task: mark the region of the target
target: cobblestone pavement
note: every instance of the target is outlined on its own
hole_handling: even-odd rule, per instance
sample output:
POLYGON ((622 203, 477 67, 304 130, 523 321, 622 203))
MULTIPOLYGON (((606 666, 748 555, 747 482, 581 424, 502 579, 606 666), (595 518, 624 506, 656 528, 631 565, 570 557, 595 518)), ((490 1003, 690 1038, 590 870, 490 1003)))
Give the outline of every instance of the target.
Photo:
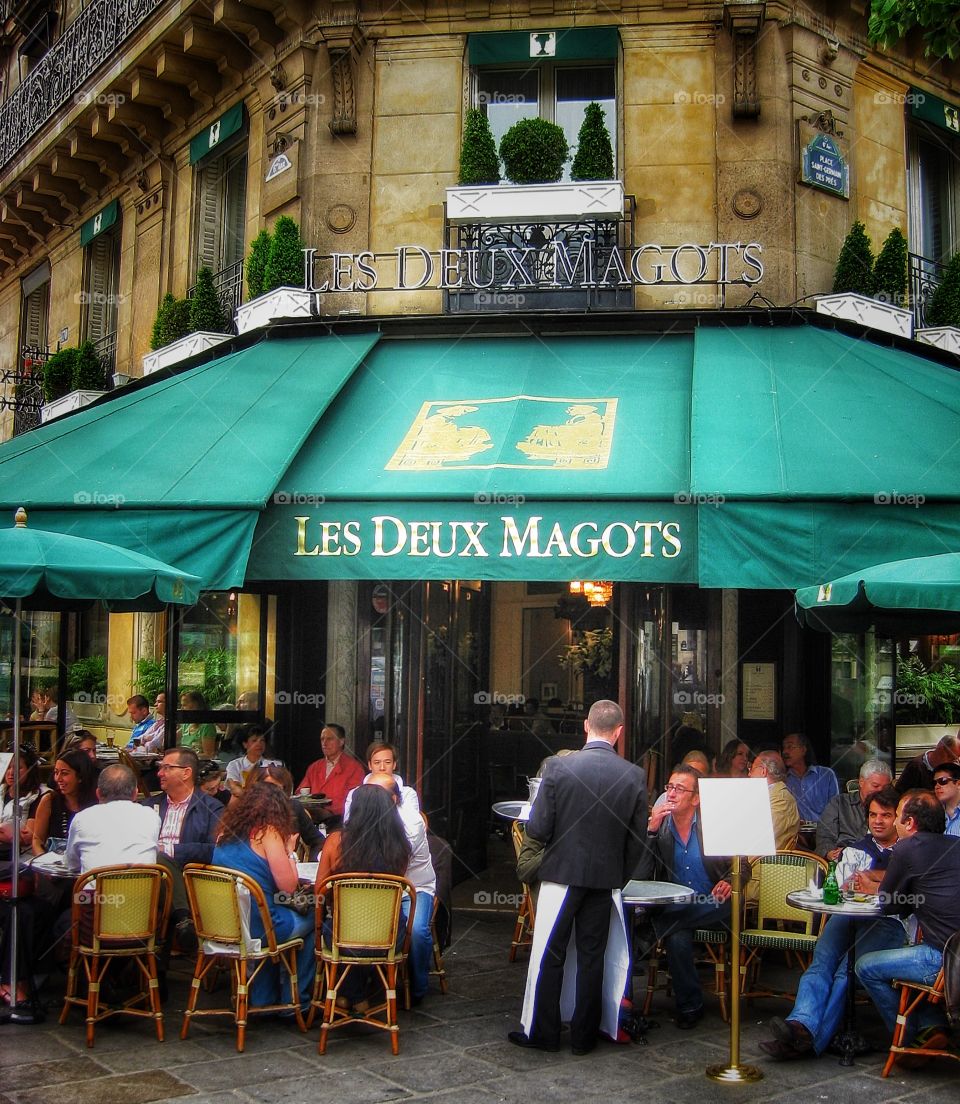
MULTIPOLYGON (((0 1104, 134 1104, 179 1100, 195 1104, 277 1104, 301 1101, 328 1101, 349 1104, 415 1099, 446 1100, 460 1104, 607 1101, 712 1101, 845 1102, 937 1102, 954 1099, 960 1080, 960 1063, 945 1060, 881 1079, 881 1053, 863 1056, 852 1069, 841 1068, 834 1056, 774 1065, 758 1049, 766 1018, 787 1011, 787 1002, 768 999, 743 1008, 742 1061, 758 1064, 764 1079, 752 1085, 720 1085, 706 1079, 704 1069, 728 1056, 729 1035, 713 998, 708 998, 707 1015, 695 1031, 680 1032, 670 1021, 668 997, 658 993, 653 1014, 661 1025, 649 1032, 649 1045, 603 1046, 587 1057, 519 1050, 507 1043, 506 1032, 517 1027, 526 970, 526 960, 507 961, 513 919, 505 913, 456 912, 454 942, 446 954, 449 994, 431 993, 417 1010, 401 1013, 400 1056, 393 1057, 385 1034, 358 1025, 333 1033, 326 1056, 317 1055, 318 1027, 302 1036, 294 1026, 264 1019, 250 1023, 245 1054, 237 1054, 229 1020, 196 1022, 187 1041, 178 1039, 187 982, 186 971, 171 970, 171 995, 165 1007, 167 1040, 158 1044, 148 1022, 117 1019, 98 1025, 95 1048, 86 1049, 81 1012, 74 1011, 66 1027, 56 1024, 62 981, 47 983, 52 1010, 43 1026, 0 1026, 0 1104)), ((886 1034, 870 1006, 863 1006, 862 1025, 867 1035, 881 1047, 886 1034)))

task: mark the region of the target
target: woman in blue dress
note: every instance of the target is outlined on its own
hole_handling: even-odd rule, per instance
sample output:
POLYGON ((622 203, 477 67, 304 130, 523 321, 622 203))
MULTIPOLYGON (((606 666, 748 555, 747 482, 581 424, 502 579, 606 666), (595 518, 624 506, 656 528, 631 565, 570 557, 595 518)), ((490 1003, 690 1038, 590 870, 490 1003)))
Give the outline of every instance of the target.
MULTIPOLYGON (((280 787, 258 783, 247 788, 225 810, 220 823, 220 833, 213 855, 213 863, 239 871, 251 877, 263 890, 279 942, 298 937, 303 939, 303 946, 297 957, 298 980, 301 1002, 305 1006, 309 1003, 315 974, 313 913, 305 916, 282 902, 296 890, 298 882, 295 848, 297 839, 293 814, 289 801, 280 787)), ((267 962, 258 974, 251 988, 251 1007, 275 1004, 287 999, 289 992, 286 974, 278 964, 267 962)), ((251 908, 251 937, 264 937, 258 910, 251 908)))

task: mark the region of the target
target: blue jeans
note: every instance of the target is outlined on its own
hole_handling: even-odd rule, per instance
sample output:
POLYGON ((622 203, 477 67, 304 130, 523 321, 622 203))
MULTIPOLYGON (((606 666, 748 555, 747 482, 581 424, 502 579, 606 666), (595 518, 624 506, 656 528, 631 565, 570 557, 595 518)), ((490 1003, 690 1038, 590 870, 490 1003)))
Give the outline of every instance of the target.
MULTIPOLYGON (((418 889, 416 896, 416 908, 414 917, 408 965, 410 975, 412 999, 421 1000, 428 990, 430 970, 432 962, 433 944, 432 934, 430 925, 434 899, 432 894, 418 889)), ((403 900, 403 918, 409 918, 409 897, 403 900)))
MULTIPOLYGON (((894 950, 876 951, 859 958, 856 967, 856 975, 873 1000, 887 1027, 892 1033, 899 1007, 900 990, 892 988, 891 981, 896 978, 931 984, 935 981, 943 962, 942 951, 921 943, 894 950)), ((919 1029, 934 1025, 945 1025, 945 1018, 940 1008, 925 1002, 920 1005, 909 1025, 904 1041, 908 1045, 919 1029)))
POLYGON ((668 906, 652 919, 655 932, 664 945, 675 994, 675 1005, 677 1014, 699 1010, 703 1004, 703 995, 693 954, 693 930, 704 928, 728 928, 730 920, 730 900, 718 904, 712 897, 686 905, 668 906))
POLYGON ((851 921, 839 916, 830 916, 819 936, 811 964, 800 979, 794 1006, 787 1018, 803 1024, 813 1037, 815 1051, 818 1056, 828 1047, 843 1021, 847 991, 847 957, 852 925, 856 924, 856 943, 857 961, 866 953, 903 947, 906 938, 903 926, 894 918, 885 918, 868 923, 851 921))
MULTIPOLYGON (((312 912, 305 916, 289 908, 284 908, 281 914, 278 908, 274 915, 277 941, 282 942, 296 938, 303 939, 303 946, 296 954, 299 993, 302 1006, 308 1004, 311 998, 316 969, 314 952, 315 934, 315 920, 312 912)), ((250 989, 250 1006, 255 1007, 283 1002, 289 999, 289 980, 285 969, 278 964, 267 961, 259 972, 250 989)))

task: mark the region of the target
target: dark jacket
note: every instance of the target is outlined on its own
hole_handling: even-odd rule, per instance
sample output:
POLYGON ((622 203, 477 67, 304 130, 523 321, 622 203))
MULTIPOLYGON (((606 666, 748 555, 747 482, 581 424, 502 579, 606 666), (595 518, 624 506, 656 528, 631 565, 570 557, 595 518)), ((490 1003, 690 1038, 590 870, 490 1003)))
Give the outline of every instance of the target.
MULTIPOLYGON (((224 807, 221 803, 196 787, 184 817, 179 842, 176 846, 173 859, 181 866, 191 863, 209 864, 212 859, 216 832, 224 807)), ((162 826, 168 803, 167 794, 160 794, 149 799, 145 804, 158 808, 162 826)))
POLYGON ((526 827, 527 836, 546 845, 540 869, 540 879, 565 885, 596 889, 622 888, 644 847, 647 806, 645 772, 621 758, 609 743, 588 741, 577 755, 549 759, 544 767, 540 787, 526 827))
POLYGON ((818 854, 825 857, 834 848, 850 846, 865 836, 868 827, 866 814, 858 789, 856 793, 841 792, 833 797, 827 804, 817 825, 815 849, 818 854))
MULTIPOLYGON (((673 866, 675 841, 671 828, 671 819, 668 815, 661 823, 656 835, 647 838, 648 846, 632 877, 639 880, 659 880, 676 881, 676 873, 673 866)), ((731 880, 731 863, 728 857, 712 857, 703 855, 702 858, 705 871, 714 886, 721 880, 731 880)), ((702 855, 703 843, 701 821, 698 813, 694 826, 700 845, 702 855)))

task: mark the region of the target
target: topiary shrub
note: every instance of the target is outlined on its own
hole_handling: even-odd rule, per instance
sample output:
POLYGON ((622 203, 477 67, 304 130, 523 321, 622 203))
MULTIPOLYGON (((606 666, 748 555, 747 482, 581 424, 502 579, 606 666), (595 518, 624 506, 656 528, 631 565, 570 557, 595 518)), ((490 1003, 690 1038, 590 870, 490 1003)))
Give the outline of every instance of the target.
POLYGON ((72 390, 91 390, 100 391, 105 389, 105 372, 103 364, 97 354, 92 342, 86 341, 78 347, 74 365, 72 386, 72 390))
POLYGON ((541 118, 527 118, 519 121, 508 130, 501 141, 499 151, 507 178, 517 184, 553 183, 560 180, 564 165, 568 158, 569 148, 562 128, 541 118))
POLYGON ((954 254, 948 264, 942 281, 934 293, 927 308, 925 321, 927 326, 953 326, 960 327, 960 252, 954 254))
POLYGON ((151 337, 151 349, 155 350, 182 338, 191 332, 190 321, 190 302, 185 299, 178 299, 168 292, 161 302, 153 327, 151 337))
POLYGON ((271 234, 264 228, 251 243, 245 267, 248 294, 251 299, 256 298, 265 292, 265 274, 271 246, 271 234))
POLYGON ((874 261, 869 237, 866 233, 864 224, 858 220, 853 225, 844 241, 839 256, 835 272, 833 293, 853 292, 868 296, 873 295, 873 267, 874 261))
POLYGON ((45 402, 51 402, 64 396, 74 389, 73 382, 78 351, 74 346, 58 350, 45 361, 43 368, 43 393, 45 402))
POLYGON ((304 264, 303 247, 298 224, 289 216, 282 216, 275 222, 268 259, 264 275, 264 291, 270 291, 283 286, 303 287, 304 282, 304 264))
POLYGON ((571 167, 571 179, 575 181, 607 180, 612 179, 614 172, 613 152, 610 134, 605 123, 605 113, 598 103, 592 102, 587 105, 583 122, 578 135, 577 151, 571 167))
POLYGON ((190 332, 204 332, 223 333, 226 325, 223 309, 214 286, 212 270, 207 266, 202 266, 197 273, 197 280, 193 295, 190 300, 190 332))
POLYGON ((458 181, 460 185, 493 185, 500 182, 499 159, 486 112, 480 108, 471 108, 467 114, 460 156, 458 181))
POLYGON ((899 228, 894 228, 886 238, 875 264, 873 273, 874 297, 904 308, 907 298, 907 273, 908 251, 906 238, 899 228))

